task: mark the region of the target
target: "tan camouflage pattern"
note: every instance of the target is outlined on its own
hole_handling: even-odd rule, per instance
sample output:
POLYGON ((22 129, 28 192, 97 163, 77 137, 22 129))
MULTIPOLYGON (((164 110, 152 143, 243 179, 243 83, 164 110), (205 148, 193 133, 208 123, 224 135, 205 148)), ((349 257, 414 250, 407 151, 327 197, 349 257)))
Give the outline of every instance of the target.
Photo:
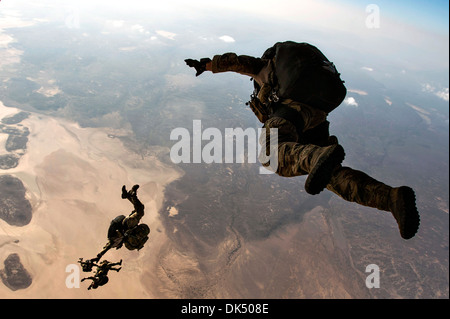
POLYGON ((245 55, 238 55, 234 53, 224 53, 226 54, 218 55, 214 56, 212 60, 212 72, 217 73, 230 71, 254 77, 267 65, 267 60, 245 55))
POLYGON ((306 104, 297 102, 292 100, 285 100, 281 103, 285 104, 292 109, 300 113, 304 124, 303 128, 303 132, 307 131, 316 127, 327 120, 327 113, 324 112, 316 108, 314 108, 306 104))
POLYGON ((123 222, 127 227, 127 229, 131 229, 138 225, 141 219, 144 215, 144 206, 140 200, 139 200, 135 194, 129 198, 130 202, 134 205, 134 209, 130 215, 126 217, 124 221, 123 222))
MULTIPOLYGON (((329 146, 319 146, 312 144, 305 145, 298 143, 298 135, 295 126, 290 122, 282 118, 274 117, 264 123, 265 132, 268 133, 268 128, 274 128, 278 129, 278 167, 275 173, 284 177, 292 177, 296 176, 307 175, 314 166, 320 156, 326 151, 329 146)), ((352 202, 386 211, 390 211, 389 203, 391 187, 380 182, 360 171, 345 167, 339 165, 335 170, 326 188, 346 200, 352 202)), ((266 143, 262 146, 262 150, 266 150, 267 154, 275 154, 273 149, 270 149, 270 138, 261 136, 260 143, 266 143)), ((268 169, 269 163, 263 163, 268 169)))
MULTIPOLYGON (((305 141, 303 134, 299 137, 296 126, 288 120, 278 117, 272 117, 265 121, 263 126, 266 130, 266 137, 261 136, 260 143, 265 154, 275 154, 274 150, 270 150, 270 139, 267 135, 270 127, 278 129, 278 145, 271 147, 277 147, 278 155, 278 165, 276 172, 279 176, 290 177, 307 175, 313 167, 316 161, 331 143, 337 143, 337 138, 330 138, 328 132, 321 140, 305 141)), ((328 189, 347 201, 355 202, 362 205, 377 208, 381 210, 389 211, 390 187, 376 180, 364 173, 347 167, 338 166, 334 172, 330 182, 327 186, 328 189)), ((221 55, 215 55, 212 61, 212 72, 214 73, 230 71, 253 77, 261 85, 266 83, 268 65, 268 60, 232 53, 228 53, 221 55)), ((316 133, 313 129, 326 122, 327 113, 307 105, 290 100, 284 100, 283 103, 300 113, 304 122, 303 133, 312 132, 316 133)), ((263 166, 270 169, 269 162, 262 162, 263 166)))
POLYGON ((351 202, 355 202, 361 205, 375 208, 386 211, 390 211, 390 204, 392 187, 380 182, 369 176, 363 172, 347 167, 340 167, 335 170, 329 183, 326 188, 344 199, 351 202))
MULTIPOLYGON (((328 148, 312 144, 301 144, 297 142, 299 138, 294 124, 287 120, 279 117, 273 117, 265 122, 264 127, 265 137, 261 133, 260 142, 263 151, 265 149, 267 155, 270 154, 276 154, 276 150, 272 148, 277 147, 278 155, 278 166, 276 173, 281 176, 288 177, 307 175, 314 166, 318 159, 328 148), (278 129, 278 144, 270 143, 269 128, 278 129)), ((267 167, 269 163, 263 163, 263 165, 267 167)))

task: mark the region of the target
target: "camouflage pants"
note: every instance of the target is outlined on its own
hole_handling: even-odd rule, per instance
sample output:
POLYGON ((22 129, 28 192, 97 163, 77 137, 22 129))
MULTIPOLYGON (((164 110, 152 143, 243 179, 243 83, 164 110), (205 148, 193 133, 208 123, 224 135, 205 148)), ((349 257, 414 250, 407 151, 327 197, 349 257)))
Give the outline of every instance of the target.
POLYGON ((138 199, 136 195, 129 197, 128 200, 133 204, 134 208, 134 209, 130 215, 126 217, 123 223, 127 226, 127 229, 131 229, 137 226, 144 215, 144 206, 140 200, 138 199))
MULTIPOLYGON (((266 155, 273 154, 278 154, 278 160, 277 167, 270 166, 269 162, 261 160, 262 165, 284 177, 292 177, 297 176, 306 175, 310 172, 312 158, 321 148, 320 143, 306 143, 305 138, 306 134, 299 135, 297 129, 294 124, 287 120, 280 117, 273 117, 265 122, 264 126, 265 130, 263 130, 266 134, 261 134, 260 141, 262 149, 266 151, 266 155), (269 129, 277 129, 277 143, 273 142, 269 129)), ((328 126, 326 136, 328 139, 328 126)))
MULTIPOLYGON (((266 129, 266 135, 265 140, 262 135, 260 141, 262 146, 262 150, 266 150, 267 154, 274 154, 278 150, 278 165, 275 172, 280 176, 291 177, 305 175, 310 171, 312 158, 325 147, 328 136, 328 125, 326 128, 316 132, 306 132, 300 136, 297 132, 296 127, 290 122, 282 118, 274 117, 266 121, 264 125, 266 129), (268 134, 268 128, 276 128, 278 131, 278 144, 271 146, 268 134), (321 138, 315 140, 313 136, 321 138), (302 144, 305 142, 311 142, 308 144, 302 144)), ((363 172, 339 165, 334 171, 327 188, 345 200, 367 206, 377 208, 381 210, 389 211, 389 202, 391 187, 384 184, 374 179, 363 172)), ((263 166, 269 168, 270 163, 266 162, 262 162, 263 166)))
POLYGON ((390 200, 392 187, 380 182, 369 176, 363 172, 347 167, 340 167, 335 170, 329 183, 326 188, 342 198, 348 201, 357 203, 366 206, 375 208, 386 211, 390 211, 390 200))

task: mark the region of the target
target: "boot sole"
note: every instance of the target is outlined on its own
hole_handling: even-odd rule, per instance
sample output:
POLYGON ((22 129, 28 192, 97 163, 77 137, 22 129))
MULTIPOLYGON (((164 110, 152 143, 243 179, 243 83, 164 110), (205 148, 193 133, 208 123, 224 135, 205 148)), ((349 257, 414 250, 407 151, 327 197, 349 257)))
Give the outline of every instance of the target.
POLYGON ((326 187, 330 180, 333 172, 336 166, 342 163, 345 157, 345 153, 343 147, 337 144, 332 147, 328 152, 322 156, 309 174, 307 179, 305 183, 305 189, 309 194, 314 195, 318 194, 326 187))
POLYGON ((402 238, 407 239, 414 237, 418 230, 420 225, 420 218, 419 213, 416 206, 416 199, 414 191, 409 187, 403 186, 398 189, 398 198, 392 212, 398 224, 400 233, 402 238))

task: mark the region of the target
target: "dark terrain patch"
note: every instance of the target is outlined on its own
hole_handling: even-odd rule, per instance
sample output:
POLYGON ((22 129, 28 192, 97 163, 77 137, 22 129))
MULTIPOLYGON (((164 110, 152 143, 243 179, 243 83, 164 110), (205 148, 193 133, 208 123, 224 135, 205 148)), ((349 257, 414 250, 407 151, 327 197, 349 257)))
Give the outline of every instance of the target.
POLYGON ((28 271, 24 267, 21 262, 18 254, 13 253, 6 258, 4 262, 4 269, 0 270, 0 276, 4 284, 10 289, 14 291, 21 289, 24 289, 30 286, 32 282, 32 278, 28 271))
POLYGON ((32 215, 32 208, 30 202, 25 197, 26 190, 21 180, 10 175, 2 175, 0 178, 0 218, 11 225, 18 226, 22 226, 26 225, 31 221, 32 215))

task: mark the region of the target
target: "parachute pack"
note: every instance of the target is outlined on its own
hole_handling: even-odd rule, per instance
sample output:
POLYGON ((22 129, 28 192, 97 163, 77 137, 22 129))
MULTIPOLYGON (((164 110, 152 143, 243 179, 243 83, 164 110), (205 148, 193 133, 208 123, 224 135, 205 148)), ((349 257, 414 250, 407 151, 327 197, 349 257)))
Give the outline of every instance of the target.
POLYGON ((341 104, 344 99, 347 92, 344 82, 340 79, 340 75, 332 62, 330 62, 322 52, 314 46, 307 43, 288 42, 279 42, 265 51, 262 57, 264 59, 272 59, 273 69, 271 79, 273 83, 271 83, 273 97, 272 100, 283 99, 291 99, 298 102, 307 104, 323 111, 329 113, 341 104))

